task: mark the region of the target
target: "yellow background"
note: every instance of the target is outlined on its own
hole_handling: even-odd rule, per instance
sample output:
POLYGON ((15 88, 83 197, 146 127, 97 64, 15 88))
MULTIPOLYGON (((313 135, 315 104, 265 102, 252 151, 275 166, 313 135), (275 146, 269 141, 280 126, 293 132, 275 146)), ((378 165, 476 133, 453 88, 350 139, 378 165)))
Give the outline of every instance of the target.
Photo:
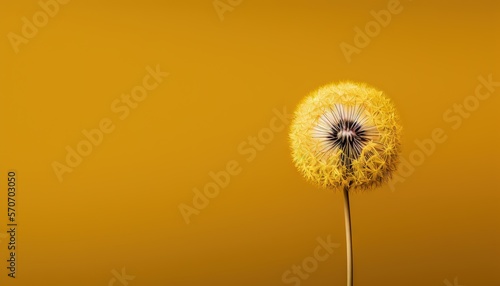
POLYGON ((341 245, 302 285, 345 285, 345 242, 342 194, 318 190, 306 183, 291 163, 286 130, 277 133, 251 163, 236 148, 269 125, 275 109, 292 111, 305 94, 329 82, 346 79, 364 81, 385 91, 392 98, 400 112, 405 130, 403 158, 416 148, 414 140, 430 138, 433 128, 443 128, 449 137, 404 183, 397 183, 394 193, 386 186, 374 191, 351 196, 355 273, 355 285, 443 285, 457 277, 460 286, 500 285, 500 198, 498 176, 498 111, 500 88, 454 131, 442 118, 444 112, 474 93, 478 76, 491 74, 500 82, 499 49, 499 1, 401 1, 403 10, 348 64, 339 47, 340 42, 353 44, 354 26, 362 27, 373 19, 369 11, 385 9, 389 1, 281 1, 245 0, 220 20, 211 1, 123 1, 71 0, 16 54, 7 37, 8 32, 21 33, 22 17, 31 18, 41 7, 34 1, 2 1, 0 40, 0 169, 2 185, 0 194, 0 233, 5 233, 6 213, 6 174, 11 168, 18 171, 18 279, 6 278, 6 237, 0 237, 0 284, 5 285, 109 285, 115 269, 136 277, 127 285, 284 285, 281 274, 312 254, 317 245, 316 238, 329 236, 341 245), (117 128, 60 183, 52 168, 53 161, 64 162, 66 145, 74 147, 83 139, 82 130, 96 128, 105 117, 112 119, 117 128), (238 161, 243 171, 186 225, 178 207, 182 203, 192 205, 193 188, 201 188, 212 180, 207 173, 222 171, 230 160, 238 161), (158 65, 171 75, 122 121, 109 109, 112 102, 141 82, 147 67, 158 65))

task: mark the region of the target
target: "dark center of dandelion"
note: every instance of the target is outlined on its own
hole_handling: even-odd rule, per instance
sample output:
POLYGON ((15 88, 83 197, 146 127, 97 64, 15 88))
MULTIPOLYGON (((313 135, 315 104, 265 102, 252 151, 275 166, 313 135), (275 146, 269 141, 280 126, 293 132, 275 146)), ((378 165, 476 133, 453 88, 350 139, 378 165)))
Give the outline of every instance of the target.
POLYGON ((340 140, 349 140, 353 139, 356 135, 355 131, 349 130, 342 130, 337 133, 337 139, 340 140))
POLYGON ((359 107, 355 107, 348 109, 336 105, 334 109, 328 112, 321 118, 319 124, 315 129, 315 137, 323 141, 325 147, 320 152, 325 154, 337 149, 342 150, 341 159, 345 166, 350 168, 353 160, 357 159, 361 154, 363 149, 370 140, 372 140, 376 132, 374 128, 367 125, 366 120, 363 114, 363 109, 359 107))
POLYGON ((337 124, 333 125, 329 133, 328 139, 331 145, 340 149, 344 152, 342 157, 343 161, 349 165, 351 160, 358 158, 365 144, 369 139, 362 125, 355 121, 345 120, 340 120, 337 124))

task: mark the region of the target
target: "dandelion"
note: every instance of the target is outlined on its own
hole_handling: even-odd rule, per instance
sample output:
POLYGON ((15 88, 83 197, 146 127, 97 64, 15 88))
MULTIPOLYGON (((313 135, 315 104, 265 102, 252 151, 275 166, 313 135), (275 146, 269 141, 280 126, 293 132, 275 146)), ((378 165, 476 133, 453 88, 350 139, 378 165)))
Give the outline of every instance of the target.
POLYGON ((386 97, 384 93, 364 83, 343 82, 324 86, 313 92, 301 102, 295 112, 290 132, 290 140, 293 161, 298 170, 302 173, 306 180, 319 187, 336 190, 342 190, 344 195, 344 203, 347 249, 347 286, 353 286, 353 271, 351 225, 349 199, 349 193, 354 190, 368 190, 379 186, 390 179, 397 166, 400 149, 401 128, 396 110, 390 99, 386 97))

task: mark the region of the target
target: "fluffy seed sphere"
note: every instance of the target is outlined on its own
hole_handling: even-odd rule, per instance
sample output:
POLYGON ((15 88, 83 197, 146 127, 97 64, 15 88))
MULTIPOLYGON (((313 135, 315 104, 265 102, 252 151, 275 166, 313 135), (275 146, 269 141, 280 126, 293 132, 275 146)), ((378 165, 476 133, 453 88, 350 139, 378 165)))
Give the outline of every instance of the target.
POLYGON ((399 123, 399 117, 394 106, 383 92, 363 83, 342 82, 337 84, 326 85, 308 95, 299 105, 295 112, 289 136, 294 164, 307 180, 321 187, 333 189, 366 189, 378 186, 390 179, 392 172, 396 170, 401 147, 400 142, 402 128, 399 123))

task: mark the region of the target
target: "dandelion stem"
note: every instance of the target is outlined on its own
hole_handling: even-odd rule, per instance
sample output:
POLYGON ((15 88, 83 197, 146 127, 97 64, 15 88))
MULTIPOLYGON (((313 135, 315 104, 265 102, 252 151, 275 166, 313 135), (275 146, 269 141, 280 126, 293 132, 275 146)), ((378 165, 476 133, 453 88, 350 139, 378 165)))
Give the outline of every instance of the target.
POLYGON ((353 256, 352 243, 351 220, 350 215, 349 192, 349 187, 344 187, 344 207, 345 221, 346 237, 347 259, 347 286, 353 286, 353 256))

